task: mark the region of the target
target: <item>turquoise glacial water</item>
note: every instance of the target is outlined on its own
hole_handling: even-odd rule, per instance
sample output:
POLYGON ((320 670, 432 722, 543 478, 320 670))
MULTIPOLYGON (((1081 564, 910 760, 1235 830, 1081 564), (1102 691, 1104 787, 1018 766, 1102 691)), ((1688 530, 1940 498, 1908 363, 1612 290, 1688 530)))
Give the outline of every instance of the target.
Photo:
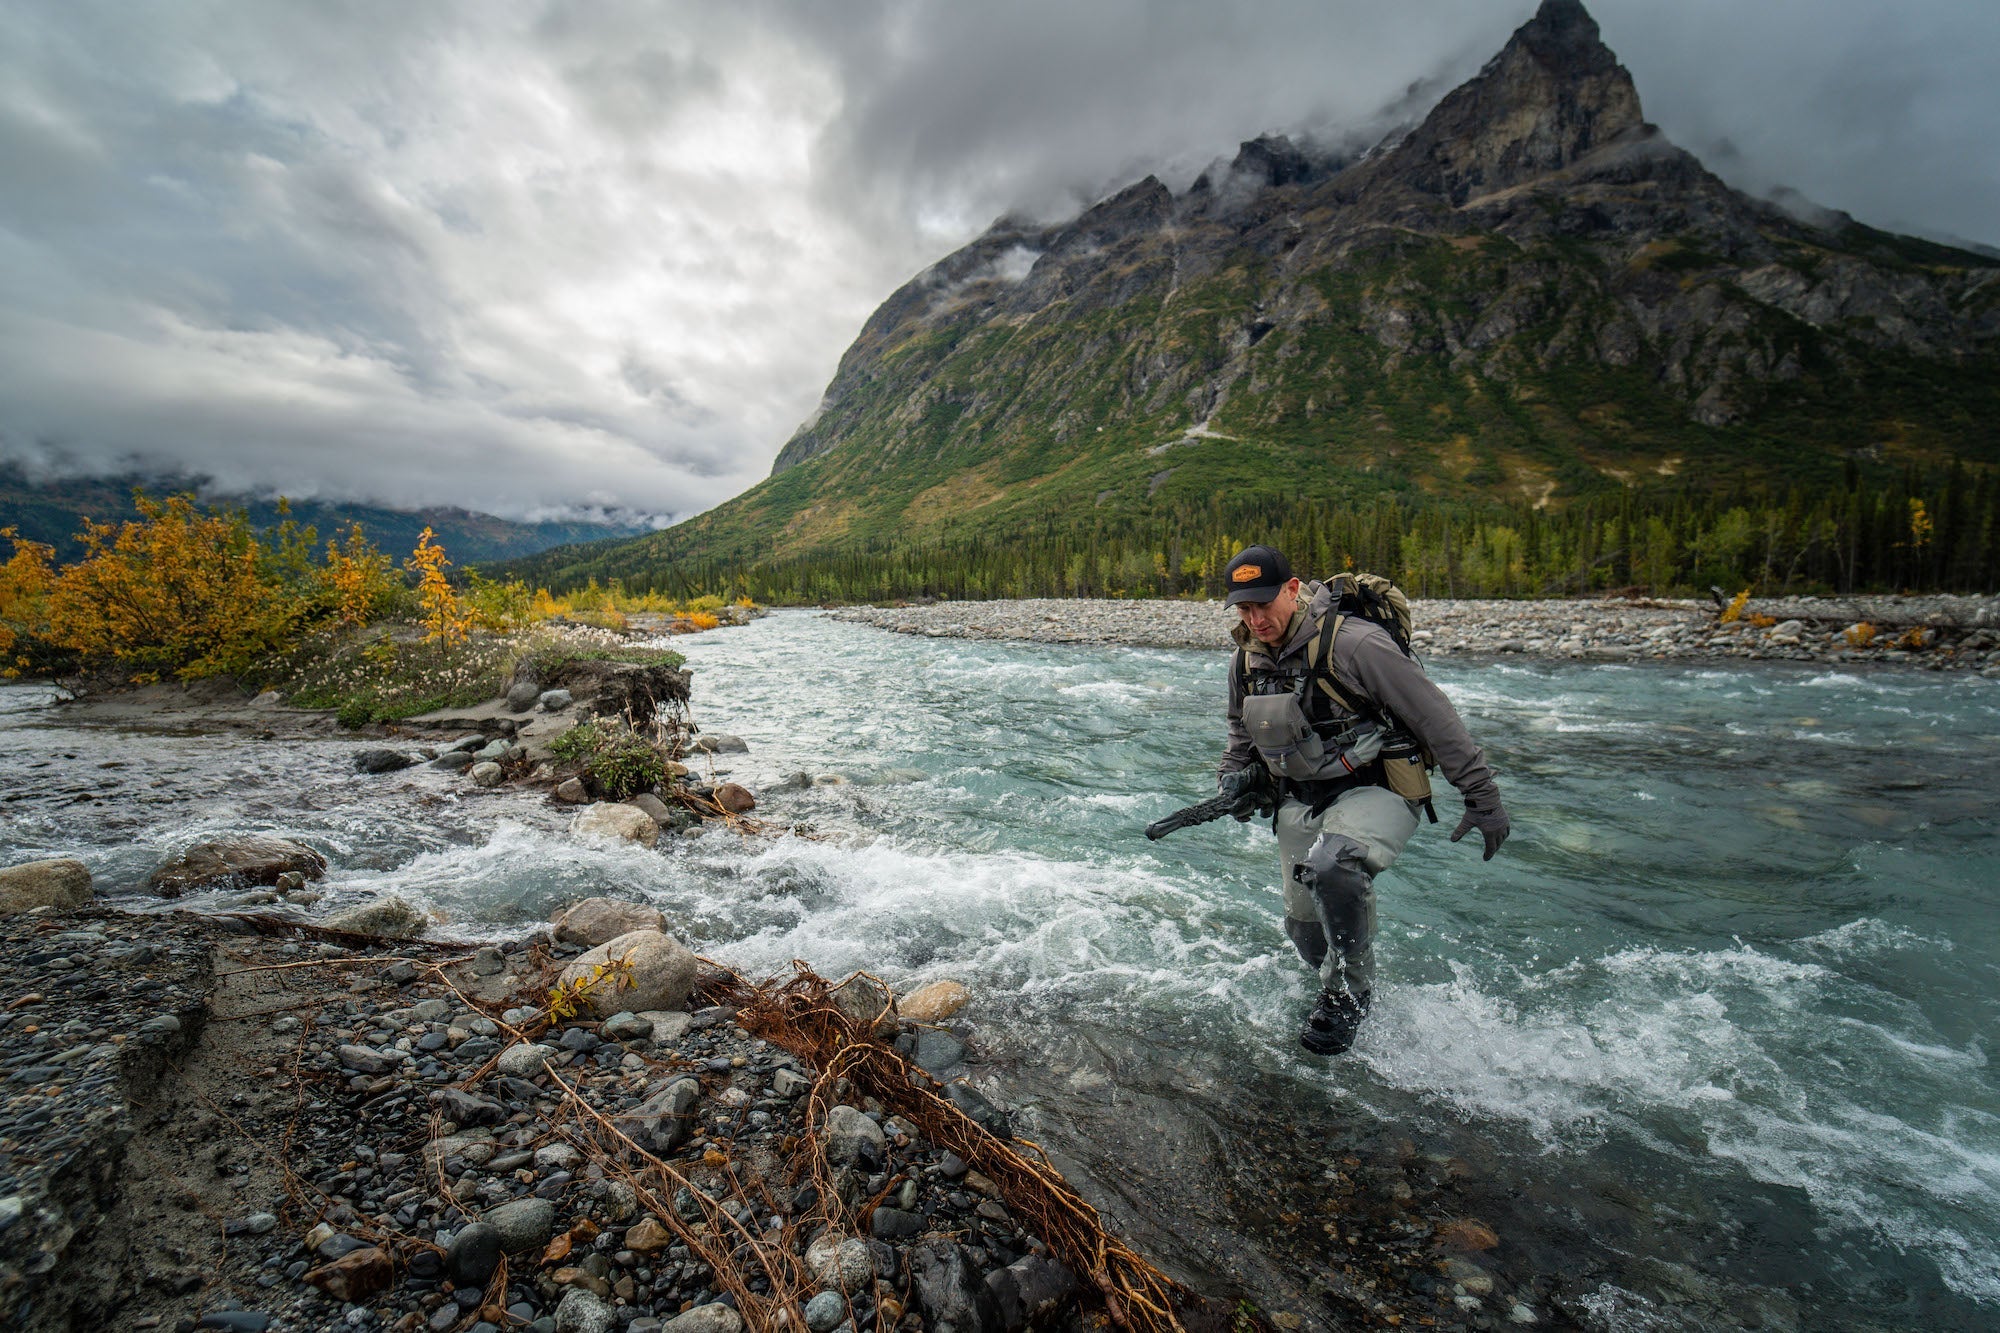
MULTIPOLYGON (((806 613, 779 613, 745 628, 676 641, 696 670, 696 720, 747 739, 751 753, 721 757, 730 776, 766 792, 758 815, 814 834, 749 840, 712 828, 669 855, 570 841, 564 813, 523 795, 474 793, 441 773, 353 776, 339 740, 288 747, 54 725, 32 691, 0 691, 0 857, 81 854, 107 891, 134 890, 163 853, 200 837, 252 828, 294 834, 330 852, 335 898, 386 889, 412 894, 476 932, 499 932, 590 891, 649 896, 708 951, 756 973, 802 958, 829 975, 865 966, 901 984, 952 975, 973 987, 981 1030, 1045 1058, 1044 1112, 1058 1139, 1068 1108, 1139 1077, 1225 1123, 1238 1083, 1277 1088, 1296 1113, 1416 1135, 1508 1182, 1497 1223, 1522 1262, 1558 1274, 1569 1306, 1604 1328, 1699 1328, 1775 1309, 1802 1328, 1986 1327, 2000 1317, 2000 1090, 1987 1051, 2000 1007, 1999 682, 1914 672, 1836 672, 1784 665, 1431 664, 1498 768, 1517 831, 1495 862, 1447 842, 1455 797, 1382 882, 1377 1010, 1350 1058, 1316 1061, 1294 1045, 1311 987, 1282 932, 1269 830, 1226 821, 1148 844, 1143 824, 1211 791, 1225 655, 916 639, 806 613), (831 782, 777 791, 797 771, 831 782)), ((1121 1205, 1145 1215, 1150 1200, 1133 1186, 1121 1205)))

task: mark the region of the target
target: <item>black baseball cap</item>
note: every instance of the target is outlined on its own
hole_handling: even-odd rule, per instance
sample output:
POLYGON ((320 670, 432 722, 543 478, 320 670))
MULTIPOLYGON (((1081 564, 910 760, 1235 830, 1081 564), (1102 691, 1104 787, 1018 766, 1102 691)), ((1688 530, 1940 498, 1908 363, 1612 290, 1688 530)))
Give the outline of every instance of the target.
POLYGON ((1227 590, 1225 606, 1233 606, 1245 602, 1267 602, 1273 600, 1293 576, 1292 568, 1284 555, 1274 548, 1263 545, 1253 545, 1239 552, 1225 568, 1224 579, 1227 590))

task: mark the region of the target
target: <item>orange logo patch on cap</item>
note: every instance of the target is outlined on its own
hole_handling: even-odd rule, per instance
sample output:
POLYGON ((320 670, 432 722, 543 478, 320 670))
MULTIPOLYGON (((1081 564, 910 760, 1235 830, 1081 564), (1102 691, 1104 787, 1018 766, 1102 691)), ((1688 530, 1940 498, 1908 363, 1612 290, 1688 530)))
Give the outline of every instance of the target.
POLYGON ((1237 568, 1231 575, 1232 581, 1238 583, 1244 583, 1257 579, 1263 572, 1260 566, 1247 564, 1237 568))

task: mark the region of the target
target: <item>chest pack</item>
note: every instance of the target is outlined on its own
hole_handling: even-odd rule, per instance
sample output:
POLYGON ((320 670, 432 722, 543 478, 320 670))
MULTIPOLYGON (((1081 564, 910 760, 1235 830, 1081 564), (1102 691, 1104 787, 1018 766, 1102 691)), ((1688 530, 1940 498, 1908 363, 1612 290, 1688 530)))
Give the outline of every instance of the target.
POLYGON ((1306 787, 1316 806, 1348 786, 1381 785, 1407 800, 1423 804, 1435 823, 1428 772, 1433 763, 1419 741, 1384 710, 1367 700, 1352 700, 1338 685, 1331 667, 1334 642, 1350 613, 1339 608, 1349 598, 1367 610, 1351 613, 1384 629, 1408 657, 1411 618, 1406 597, 1386 579, 1373 575, 1342 574, 1333 581, 1337 608, 1324 618, 1301 670, 1251 669, 1247 650, 1237 649, 1236 670, 1245 690, 1240 716, 1259 757, 1274 775, 1306 787), (1388 733, 1378 758, 1357 772, 1342 761, 1343 748, 1361 722, 1373 722, 1388 733))

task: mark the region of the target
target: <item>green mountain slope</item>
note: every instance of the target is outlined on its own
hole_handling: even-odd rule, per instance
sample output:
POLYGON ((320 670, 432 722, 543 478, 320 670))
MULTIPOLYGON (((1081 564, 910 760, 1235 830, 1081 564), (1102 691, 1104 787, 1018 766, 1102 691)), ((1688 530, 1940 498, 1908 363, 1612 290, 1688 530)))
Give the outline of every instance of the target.
POLYGON ((1552 511, 1607 491, 1676 477, 1709 487, 1834 483, 1851 463, 1876 476, 1955 458, 1979 470, 2000 460, 2000 267, 1986 257, 1828 217, 1810 223, 1732 190, 1643 120, 1636 90, 1577 0, 1549 0, 1488 65, 1402 138, 1347 162, 1279 139, 1258 139, 1179 197, 1150 177, 1058 227, 1005 220, 889 297, 846 353, 817 413, 782 450, 770 480, 676 528, 615 545, 553 551, 513 569, 554 585, 609 576, 659 586, 679 567, 765 565, 932 542, 1006 542, 1025 532, 1145 529, 1208 506, 1499 504, 1552 511))

